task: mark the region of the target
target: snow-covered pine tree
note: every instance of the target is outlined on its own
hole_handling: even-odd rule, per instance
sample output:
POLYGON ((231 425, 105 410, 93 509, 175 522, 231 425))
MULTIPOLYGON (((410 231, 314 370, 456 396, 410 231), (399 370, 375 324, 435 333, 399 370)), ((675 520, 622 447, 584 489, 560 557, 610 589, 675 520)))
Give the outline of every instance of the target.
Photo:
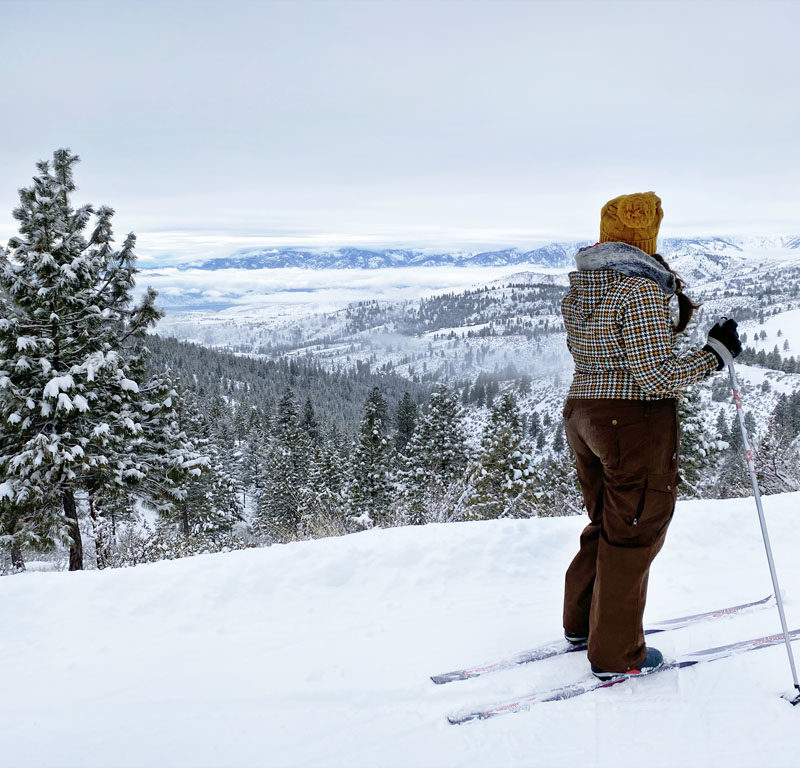
POLYGON ((157 512, 164 519, 177 517, 177 509, 185 500, 190 486, 209 465, 208 457, 200 453, 182 427, 184 408, 183 400, 190 393, 173 379, 170 371, 145 371, 148 351, 144 346, 131 350, 131 378, 147 382, 138 389, 138 405, 141 415, 140 430, 128 438, 122 452, 124 458, 111 465, 97 465, 86 477, 84 487, 88 494, 89 515, 98 568, 105 567, 118 551, 117 533, 119 523, 135 523, 140 520, 136 505, 137 500, 157 512))
POLYGON ((566 442, 565 427, 563 422, 561 422, 557 425, 552 447, 554 452, 557 454, 562 454, 565 450, 567 445, 566 442))
POLYGON ((535 513, 535 476, 531 457, 527 450, 522 437, 520 415, 516 400, 511 392, 507 392, 496 398, 482 440, 479 453, 471 468, 466 502, 467 518, 472 519, 492 519, 501 517, 526 516, 535 513))
POLYGON ((141 432, 144 415, 139 406, 138 351, 147 328, 160 316, 154 305, 155 292, 148 291, 138 305, 131 306, 135 270, 134 235, 128 234, 119 250, 113 247, 112 208, 84 206, 74 209, 69 199, 75 188, 72 171, 79 158, 66 149, 55 151, 52 163, 39 162, 32 186, 19 190, 20 205, 12 212, 19 224, 19 235, 12 238, 0 256, 0 419, 4 434, 0 461, 4 502, 36 514, 35 530, 59 530, 70 542, 70 570, 83 568, 83 552, 75 495, 97 469, 121 487, 140 479, 124 449, 141 432), (86 233, 94 214, 95 225, 86 233))
POLYGON ((234 411, 228 400, 217 392, 211 399, 211 403, 206 412, 206 418, 210 431, 209 436, 217 446, 224 449, 231 450, 235 447, 236 439, 236 428, 234 418, 234 411))
MULTIPOLYGON (((704 488, 711 483, 719 458, 720 448, 715 430, 709 429, 704 418, 704 400, 714 400, 714 388, 718 379, 695 384, 680 393, 677 404, 679 421, 681 430, 679 468, 682 480, 678 488, 680 498, 697 498, 704 496, 704 488)), ((702 313, 697 313, 690 322, 685 331, 674 338, 675 353, 680 356, 688 353, 696 347, 700 334, 698 329, 702 313)))
POLYGON ((49 549, 54 537, 54 532, 47 527, 55 517, 55 513, 45 516, 38 507, 27 507, 23 504, 10 502, 4 488, 4 484, 0 484, 0 552, 7 552, 10 557, 12 572, 25 571, 23 548, 29 548, 43 550, 49 549))
POLYGON ((251 417, 250 412, 251 408, 245 406, 236 408, 233 417, 233 427, 236 444, 241 447, 247 439, 249 427, 249 422, 251 417))
POLYGON ((678 416, 681 427, 680 454, 680 463, 679 467, 682 480, 679 490, 680 498, 703 498, 704 488, 711 483, 714 469, 717 464, 720 448, 716 430, 709 429, 703 416, 704 405, 701 395, 702 390, 708 388, 701 385, 695 385, 682 392, 678 400, 678 416))
POLYGON ((299 414, 294 392, 287 386, 276 409, 264 464, 264 475, 261 482, 262 491, 259 497, 254 529, 260 534, 282 541, 289 541, 297 537, 301 515, 300 502, 304 487, 307 483, 309 444, 305 433, 299 425, 299 414))
POLYGON ((305 433, 308 439, 311 444, 317 444, 320 438, 320 428, 310 396, 308 396, 305 402, 302 415, 300 419, 300 427, 305 433))
POLYGON ((464 478, 468 457, 468 450, 463 427, 458 394, 443 384, 429 398, 428 409, 418 420, 401 460, 397 480, 403 521, 412 524, 423 524, 427 522, 445 522, 450 520, 455 512, 458 493, 453 497, 457 484, 463 493, 460 483, 464 478))
POLYGON ((577 472, 571 451, 565 449, 562 453, 551 456, 536 466, 534 496, 536 500, 536 515, 543 517, 568 516, 582 513, 584 504, 577 478, 577 472))
POLYGON ((800 490, 800 441, 795 432, 791 410, 786 395, 782 393, 771 415, 763 438, 756 453, 756 468, 761 491, 769 494, 800 490))
POLYGON ((305 537, 314 538, 324 536, 341 535, 348 532, 351 527, 348 523, 346 511, 348 505, 347 500, 346 466, 348 461, 347 446, 351 441, 333 425, 311 447, 311 451, 307 481, 301 492, 299 504, 301 509, 300 532, 305 537))
POLYGON ((374 386, 367 399, 363 418, 361 422, 351 466, 350 500, 353 518, 363 527, 392 525, 394 521, 392 477, 391 476, 392 448, 389 436, 387 403, 380 389, 374 386))
POLYGON ((398 455, 402 455, 408 442, 413 434, 417 419, 417 406, 410 396, 409 392, 405 392, 397 407, 396 418, 395 449, 398 455))
POLYGON ((721 409, 718 413, 718 416, 716 422, 716 434, 720 441, 729 442, 731 438, 730 428, 726 419, 724 410, 721 409))
POLYGON ((721 455, 721 462, 719 474, 717 481, 717 492, 720 498, 730 498, 750 495, 752 491, 749 479, 749 473, 743 451, 743 444, 740 426, 737 413, 733 413, 729 430, 730 435, 729 446, 721 455))
MULTIPOLYGON (((229 533, 233 527, 243 516, 241 492, 235 477, 235 464, 231 457, 231 451, 214 438, 215 432, 219 427, 221 412, 211 410, 205 415, 195 395, 191 390, 181 387, 174 420, 163 425, 174 437, 181 466, 190 470, 190 478, 173 486, 166 485, 157 507, 161 522, 178 529, 185 539, 197 537, 212 541, 229 533)), ((166 453, 169 469, 177 463, 166 453)))
POLYGON ((258 498, 263 490, 265 452, 268 441, 268 432, 261 419, 251 412, 247 424, 247 430, 241 445, 242 456, 241 461, 242 470, 243 502, 246 511, 252 513, 250 501, 253 497, 258 498))

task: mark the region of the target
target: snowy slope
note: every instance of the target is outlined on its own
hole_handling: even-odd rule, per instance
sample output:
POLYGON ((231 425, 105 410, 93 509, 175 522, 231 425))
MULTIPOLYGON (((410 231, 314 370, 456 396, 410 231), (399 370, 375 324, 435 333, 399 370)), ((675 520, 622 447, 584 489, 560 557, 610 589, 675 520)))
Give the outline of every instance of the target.
POLYGON ((747 345, 766 352, 772 351, 777 344, 781 356, 788 357, 792 355, 797 356, 800 351, 800 309, 792 309, 766 318, 763 325, 753 321, 742 324, 742 331, 748 334, 747 345), (762 331, 766 333, 765 339, 756 338, 756 334, 762 331), (786 341, 788 344, 785 348, 786 341))
MULTIPOLYGON (((519 650, 559 636, 562 579, 584 521, 579 517, 403 528, 104 572, 32 573, 0 579, 2 698, 0 702, 1 764, 9 766, 523 766, 796 766, 800 740, 800 713, 776 695, 791 686, 785 649, 778 647, 648 679, 490 721, 451 727, 444 718, 448 711, 581 677, 587 666, 580 654, 453 685, 434 687, 428 675, 519 650)), ((647 617, 653 620, 755 599, 772 591, 752 500, 680 503, 667 545, 653 567, 647 617)), ((798 493, 765 499, 791 627, 800 626, 800 566, 797 521, 798 493)), ((659 636, 658 644, 667 655, 777 631, 776 611, 762 610, 659 636)))

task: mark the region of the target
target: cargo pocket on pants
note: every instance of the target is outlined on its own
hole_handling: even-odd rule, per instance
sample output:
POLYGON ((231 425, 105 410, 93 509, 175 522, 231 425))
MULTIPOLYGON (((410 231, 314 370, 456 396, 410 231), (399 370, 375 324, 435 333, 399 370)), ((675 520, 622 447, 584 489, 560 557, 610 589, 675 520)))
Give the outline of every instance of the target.
POLYGON ((648 475, 642 501, 631 524, 636 530, 636 537, 643 544, 650 544, 656 541, 669 524, 673 516, 677 495, 677 485, 681 480, 675 471, 666 473, 653 473, 648 475))

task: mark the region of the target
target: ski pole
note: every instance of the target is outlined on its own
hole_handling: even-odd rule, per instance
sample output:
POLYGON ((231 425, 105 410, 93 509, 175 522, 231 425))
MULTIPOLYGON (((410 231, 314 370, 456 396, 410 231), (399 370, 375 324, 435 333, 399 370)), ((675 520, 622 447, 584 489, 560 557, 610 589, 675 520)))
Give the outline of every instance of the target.
POLYGON ((785 696, 793 706, 800 704, 800 687, 789 635, 782 598, 762 505, 761 496, 752 453, 749 442, 745 425, 742 401, 739 390, 739 385, 734 366, 733 356, 726 346, 713 337, 708 337, 708 343, 720 356, 723 362, 728 367, 735 404, 742 436, 743 446, 755 499, 763 539, 766 551, 773 587, 792 674, 795 691, 790 698, 785 696))

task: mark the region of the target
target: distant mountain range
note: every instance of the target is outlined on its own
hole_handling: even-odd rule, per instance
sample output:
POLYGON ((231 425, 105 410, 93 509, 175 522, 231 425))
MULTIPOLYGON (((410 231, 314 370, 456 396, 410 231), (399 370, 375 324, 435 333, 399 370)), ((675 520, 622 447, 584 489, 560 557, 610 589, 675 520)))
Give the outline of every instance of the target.
MULTIPOLYGON (((259 270, 290 267, 315 270, 324 269, 378 269, 392 267, 483 266, 532 265, 543 267, 564 268, 572 265, 575 253, 579 248, 592 244, 588 241, 555 242, 532 250, 517 248, 473 252, 460 250, 436 252, 402 248, 368 249, 345 247, 332 249, 268 248, 245 249, 237 251, 232 256, 179 265, 180 270, 197 269, 208 270, 241 269, 259 270)), ((713 238, 666 238, 660 241, 660 252, 666 257, 693 255, 718 256, 730 251, 800 248, 800 237, 791 237, 713 238)))
POLYGON ((203 262, 181 265, 181 269, 197 268, 206 270, 235 269, 264 269, 294 267, 306 269, 376 269, 396 267, 457 266, 502 266, 516 264, 535 264, 541 266, 566 266, 570 264, 577 249, 591 243, 585 242, 555 243, 533 250, 525 250, 517 248, 478 252, 456 251, 433 252, 429 250, 422 250, 391 248, 383 249, 364 249, 347 247, 332 249, 268 248, 238 250, 229 257, 217 258, 203 262))

